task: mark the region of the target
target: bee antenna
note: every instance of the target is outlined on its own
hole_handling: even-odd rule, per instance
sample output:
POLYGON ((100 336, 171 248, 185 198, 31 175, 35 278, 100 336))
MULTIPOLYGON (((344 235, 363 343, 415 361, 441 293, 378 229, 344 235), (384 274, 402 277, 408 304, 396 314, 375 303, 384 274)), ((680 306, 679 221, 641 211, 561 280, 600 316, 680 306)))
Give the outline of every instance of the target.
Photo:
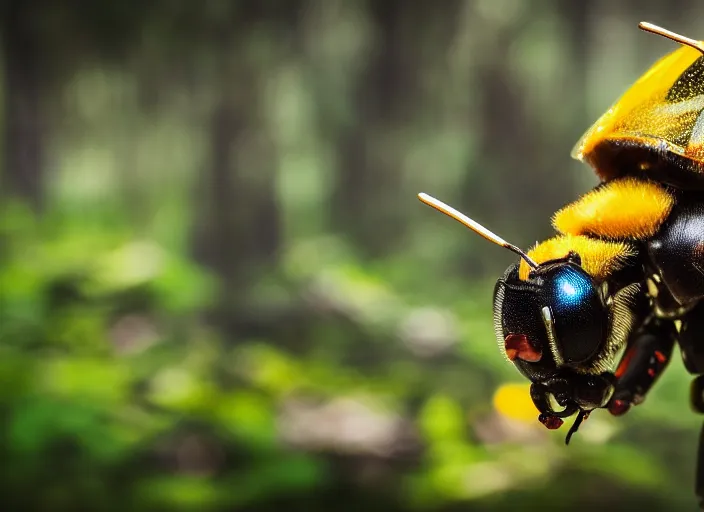
POLYGON ((487 240, 512 251, 518 255, 533 269, 537 269, 539 265, 522 250, 516 246, 506 241, 483 226, 445 203, 425 193, 421 193, 417 196, 423 203, 434 208, 461 223, 487 240))
POLYGON ((638 26, 642 30, 656 34, 667 38, 684 45, 689 46, 699 51, 704 55, 704 42, 688 38, 663 28, 648 22, 640 22, 638 26))

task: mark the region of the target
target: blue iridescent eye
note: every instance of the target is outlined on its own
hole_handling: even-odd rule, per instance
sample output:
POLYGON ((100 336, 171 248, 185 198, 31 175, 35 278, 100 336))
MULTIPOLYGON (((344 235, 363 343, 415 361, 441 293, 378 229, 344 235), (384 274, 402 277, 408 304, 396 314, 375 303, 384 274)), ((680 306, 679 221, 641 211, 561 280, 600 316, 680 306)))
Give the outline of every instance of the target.
POLYGON ((568 364, 578 364, 588 360, 596 354, 603 345, 606 334, 607 313, 596 287, 587 273, 580 267, 573 265, 564 265, 556 269, 546 277, 546 302, 552 314, 557 346, 564 362, 568 364))
POLYGON ((570 267, 563 267, 555 276, 555 288, 553 292, 553 296, 555 301, 555 306, 558 310, 578 308, 583 301, 588 300, 589 296, 597 293, 590 279, 574 269, 570 267))

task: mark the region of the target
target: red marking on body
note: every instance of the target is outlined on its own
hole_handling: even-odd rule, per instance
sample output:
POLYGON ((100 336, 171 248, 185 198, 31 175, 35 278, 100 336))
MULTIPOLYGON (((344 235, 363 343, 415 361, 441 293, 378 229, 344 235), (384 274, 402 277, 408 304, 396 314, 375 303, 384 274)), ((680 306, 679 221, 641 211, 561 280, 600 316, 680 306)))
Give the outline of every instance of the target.
POLYGON ((620 416, 626 413, 630 409, 631 405, 629 402, 622 400, 615 400, 609 405, 608 409, 611 414, 615 416, 620 416))
POLYGON ((540 361, 542 354, 541 350, 533 345, 524 334, 509 334, 505 339, 505 351, 509 359, 513 361, 517 358, 529 362, 536 362, 540 361))
POLYGON ((648 371, 648 375, 652 378, 654 378, 656 374, 655 369, 651 368, 649 368, 648 371))
POLYGON ((547 428, 551 430, 555 430, 559 428, 563 425, 563 421, 560 417, 546 415, 541 413, 537 419, 547 428))
POLYGON ((628 350, 622 359, 614 375, 616 378, 620 378, 625 371, 626 371, 629 364, 635 353, 634 348, 630 348, 632 349, 628 350))
POLYGON ((665 355, 661 352, 659 351, 655 351, 654 354, 659 363, 665 363, 667 359, 665 355))

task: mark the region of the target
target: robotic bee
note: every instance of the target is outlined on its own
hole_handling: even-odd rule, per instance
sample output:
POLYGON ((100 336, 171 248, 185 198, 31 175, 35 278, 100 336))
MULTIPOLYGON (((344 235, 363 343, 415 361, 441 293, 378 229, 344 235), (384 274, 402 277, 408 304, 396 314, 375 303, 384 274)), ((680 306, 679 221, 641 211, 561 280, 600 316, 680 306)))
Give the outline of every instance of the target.
MULTIPOLYGON (((594 409, 603 408, 619 416, 641 402, 666 367, 678 343, 687 371, 696 376, 691 387, 691 404, 696 412, 704 413, 704 249, 704 42, 692 40, 648 23, 640 23, 639 28, 674 40, 683 46, 658 61, 587 131, 575 148, 572 156, 592 166, 601 184, 555 214, 552 220, 557 235, 525 252, 449 206, 423 193, 418 196, 423 202, 454 218, 485 238, 520 255, 520 260, 508 268, 495 287, 493 305, 495 330, 502 352, 531 383, 530 395, 539 413, 538 420, 551 430, 561 427, 564 418, 577 414, 565 442, 594 409)), ((704 441, 700 441, 696 486, 697 496, 704 499, 704 441)))

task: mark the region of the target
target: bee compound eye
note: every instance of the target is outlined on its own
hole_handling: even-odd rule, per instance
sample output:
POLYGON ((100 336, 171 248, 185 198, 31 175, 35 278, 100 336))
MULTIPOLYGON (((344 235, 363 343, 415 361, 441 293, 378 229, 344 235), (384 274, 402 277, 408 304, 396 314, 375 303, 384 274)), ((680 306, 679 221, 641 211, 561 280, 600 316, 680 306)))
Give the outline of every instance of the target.
POLYGON ((575 365, 588 361, 598 352, 603 345, 606 331, 607 317, 606 309, 602 303, 600 294, 589 276, 582 270, 572 267, 564 267, 555 272, 552 277, 548 301, 553 317, 554 335, 561 354, 566 364, 575 365))

